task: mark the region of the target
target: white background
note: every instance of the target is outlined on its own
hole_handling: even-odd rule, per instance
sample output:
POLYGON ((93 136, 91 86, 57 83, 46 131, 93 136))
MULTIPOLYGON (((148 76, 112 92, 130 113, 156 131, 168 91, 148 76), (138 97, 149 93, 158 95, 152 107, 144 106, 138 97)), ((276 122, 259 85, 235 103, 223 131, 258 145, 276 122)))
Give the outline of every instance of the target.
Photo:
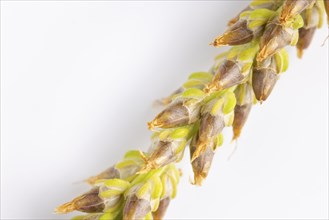
MULTIPOLYGON (((17 2, 1 1, 1 219, 65 219, 73 215, 54 215, 53 209, 90 188, 79 181, 108 167, 121 158, 128 149, 144 149, 148 147, 150 134, 145 123, 151 120, 160 109, 151 109, 153 101, 170 93, 182 83, 191 72, 207 70, 211 66, 213 57, 224 49, 216 49, 207 45, 217 35, 224 31, 226 22, 247 5, 246 1, 170 2, 99 2, 59 1, 17 2)), ((288 71, 283 74, 270 98, 263 105, 254 107, 238 144, 238 149, 232 158, 227 160, 235 145, 230 143, 231 130, 225 131, 226 140, 223 147, 217 152, 209 177, 201 189, 188 183, 192 175, 187 152, 180 166, 185 172, 180 184, 177 198, 173 201, 166 215, 167 219, 203 219, 207 218, 226 219, 323 219, 328 217, 328 43, 320 47, 328 32, 326 25, 316 33, 313 43, 302 60, 297 59, 295 49, 290 47, 291 63, 288 71)))

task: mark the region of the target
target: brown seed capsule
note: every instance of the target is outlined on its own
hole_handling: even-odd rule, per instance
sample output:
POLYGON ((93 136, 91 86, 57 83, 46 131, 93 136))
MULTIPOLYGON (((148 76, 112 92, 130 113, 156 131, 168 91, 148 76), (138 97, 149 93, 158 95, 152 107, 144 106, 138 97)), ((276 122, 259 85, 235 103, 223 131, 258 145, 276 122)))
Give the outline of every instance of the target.
POLYGON ((261 102, 266 100, 270 94, 276 83, 279 77, 276 65, 276 62, 274 57, 269 57, 271 58, 268 58, 262 62, 257 66, 253 68, 252 79, 252 85, 255 96, 257 100, 261 101, 261 102))
POLYGON ((286 0, 283 5, 282 8, 281 14, 279 19, 280 23, 284 23, 291 18, 299 14, 304 10, 309 7, 316 2, 314 1, 316 0, 286 0))
POLYGON ((301 15, 304 21, 304 25, 303 27, 299 29, 299 38, 296 46, 297 48, 297 54, 299 58, 301 58, 303 54, 303 50, 308 48, 311 42, 316 29, 317 28, 321 26, 322 20, 321 16, 322 14, 322 8, 316 3, 313 7, 305 10, 301 15))
MULTIPOLYGON (((210 169, 215 152, 215 144, 214 140, 212 140, 207 143, 205 151, 201 152, 196 158, 193 158, 193 155, 195 155, 195 151, 197 148, 198 138, 196 135, 192 140, 190 146, 191 164, 193 169, 194 175, 194 184, 195 184, 200 186, 205 178, 206 178, 210 169)), ((217 138, 212 138, 215 139, 217 138)))
POLYGON ((99 192, 99 187, 95 187, 88 192, 74 199, 73 200, 58 207, 55 211, 57 213, 63 214, 68 213, 74 211, 79 211, 89 213, 93 213, 102 212, 105 206, 103 200, 98 196, 99 192))
POLYGON ((185 148, 186 142, 185 140, 159 140, 154 143, 155 146, 153 148, 149 157, 147 157, 142 154, 143 158, 144 156, 145 166, 138 172, 143 173, 149 171, 150 169, 154 169, 165 166, 166 165, 172 162, 176 162, 181 158, 185 148))
POLYGON ((216 38, 212 44, 213 46, 217 47, 225 45, 231 45, 231 46, 235 45, 239 45, 251 42, 253 40, 254 36, 254 32, 248 28, 247 21, 248 20, 242 20, 238 21, 233 25, 222 35, 216 38))
POLYGON ((199 102, 191 103, 190 100, 180 100, 171 104, 164 109, 161 113, 156 116, 154 120, 148 123, 148 125, 149 129, 158 128, 170 128, 182 126, 190 124, 195 122, 198 118, 201 106, 199 102))
POLYGON ((166 197, 162 199, 161 199, 157 210, 156 211, 152 213, 153 217, 154 220, 161 220, 163 219, 167 209, 170 203, 170 197, 166 197))
POLYGON ((118 170, 113 166, 109 168, 95 176, 90 177, 85 181, 88 183, 92 185, 95 184, 96 181, 102 179, 108 179, 119 178, 120 176, 120 174, 118 170))
POLYGON ((303 50, 308 48, 313 38, 316 28, 317 27, 312 27, 312 28, 305 29, 307 28, 301 28, 297 31, 299 31, 299 39, 297 45, 296 44, 297 50, 297 54, 299 58, 302 58, 303 52, 303 50))
POLYGON ((242 129, 249 115, 253 102, 253 91, 251 85, 248 83, 244 83, 246 84, 239 85, 235 92, 237 103, 234 109, 234 118, 232 128, 233 126, 233 140, 235 140, 240 136, 241 132, 242 129))
POLYGON ((261 49, 257 56, 256 60, 259 61, 257 62, 262 61, 268 57, 272 56, 274 54, 279 50, 283 48, 291 43, 293 39, 295 30, 293 28, 282 25, 275 19, 270 22, 267 25, 263 35, 261 39, 260 45, 261 49))
POLYGON ((202 152, 206 151, 207 148, 209 144, 209 142, 212 142, 214 138, 215 138, 221 133, 225 126, 224 115, 222 114, 212 115, 211 113, 207 113, 202 116, 202 118, 200 124, 199 131, 197 137, 198 135, 198 137, 195 144, 194 142, 195 147, 193 155, 191 157, 191 161, 194 161, 202 152))
POLYGON ((145 199, 140 199, 134 194, 130 195, 129 195, 126 201, 123 211, 123 218, 124 220, 143 219, 146 215, 148 213, 152 210, 151 209, 150 201, 149 201, 145 199))
POLYGON ((249 115, 252 105, 253 104, 247 104, 245 105, 236 105, 234 111, 233 131, 233 140, 236 140, 240 135, 243 127, 249 115))
POLYGON ((224 60, 222 64, 220 66, 212 82, 206 87, 205 92, 207 93, 211 93, 211 92, 220 90, 228 88, 235 85, 239 83, 245 79, 245 76, 241 74, 241 69, 237 62, 236 61, 228 60, 224 60))
POLYGON ((224 118, 222 114, 212 115, 213 114, 207 112, 206 114, 202 115, 202 118, 200 124, 199 131, 198 136, 199 134, 199 141, 203 142, 207 142, 210 139, 220 134, 225 126, 224 118))

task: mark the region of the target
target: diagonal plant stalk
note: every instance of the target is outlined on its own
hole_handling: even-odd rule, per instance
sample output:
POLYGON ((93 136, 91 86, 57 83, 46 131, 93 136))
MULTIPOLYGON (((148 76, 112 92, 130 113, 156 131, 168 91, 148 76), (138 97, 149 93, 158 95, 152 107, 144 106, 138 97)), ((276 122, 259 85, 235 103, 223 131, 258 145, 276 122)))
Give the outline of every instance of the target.
POLYGON ((207 176, 216 150, 223 142, 223 128, 233 126, 233 141, 239 137, 253 105, 266 100, 269 96, 281 74, 288 69, 288 55, 284 48, 290 45, 297 47, 299 58, 311 42, 315 29, 321 27, 324 10, 328 13, 329 0, 253 0, 250 5, 230 21, 227 31, 215 39, 211 44, 217 47, 224 45, 232 46, 229 50, 217 56, 213 65, 208 72, 202 72, 192 73, 186 82, 170 96, 163 99, 164 110, 157 115, 148 125, 149 129, 153 131, 151 148, 147 152, 137 151, 128 151, 121 161, 101 173, 86 180, 93 187, 90 191, 56 208, 56 213, 67 213, 76 210, 90 214, 75 217, 74 219, 89 220, 104 219, 162 219, 171 200, 176 196, 177 186, 181 174, 174 164, 183 158, 186 146, 190 147, 190 159, 194 174, 194 180, 193 184, 200 185, 207 176))

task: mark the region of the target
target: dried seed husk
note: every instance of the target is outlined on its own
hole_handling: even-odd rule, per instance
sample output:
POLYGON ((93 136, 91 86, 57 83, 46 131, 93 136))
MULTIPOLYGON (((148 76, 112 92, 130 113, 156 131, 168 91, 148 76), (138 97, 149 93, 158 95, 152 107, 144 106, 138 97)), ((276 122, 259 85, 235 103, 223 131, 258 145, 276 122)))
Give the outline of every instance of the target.
POLYGON ((258 62, 262 61, 267 58, 273 55, 280 50, 285 47, 289 45, 296 45, 298 38, 298 29, 303 26, 303 20, 301 16, 297 15, 295 19, 288 24, 282 24, 278 21, 278 17, 276 17, 268 23, 265 29, 263 36, 261 37, 260 46, 261 49, 256 58, 258 62))
POLYGON ((323 7, 324 6, 319 4, 321 3, 316 2, 313 7, 309 8, 304 11, 303 11, 301 15, 304 21, 304 25, 303 27, 299 29, 299 38, 296 46, 297 48, 297 54, 299 58, 301 58, 303 54, 303 50, 307 49, 309 46, 311 42, 315 32, 316 28, 317 28, 321 27, 322 23, 323 7))
POLYGON ((201 116, 200 124, 197 136, 197 139, 194 139, 195 143, 193 143, 193 144, 195 148, 193 151, 194 152, 191 156, 191 161, 192 161, 199 156, 201 152, 204 152, 209 144, 209 142, 212 142, 214 138, 220 134, 225 126, 225 120, 223 110, 222 111, 224 104, 224 99, 222 98, 220 99, 214 99, 209 102, 205 107, 201 116))
POLYGON ((185 106, 183 101, 179 101, 171 104, 164 110, 159 114, 157 115, 155 119, 148 124, 149 128, 152 129, 155 127, 164 128, 168 128, 185 125, 189 123, 190 119, 189 114, 189 110, 187 106, 185 106))
POLYGON ((205 90, 208 93, 225 89, 235 85, 239 83, 245 79, 245 76, 241 74, 241 68, 238 62, 230 60, 225 60, 220 66, 213 80, 207 87, 205 90))
POLYGON ((89 191, 76 198, 71 201, 60 206, 54 211, 57 213, 63 214, 68 213, 74 211, 79 211, 89 213, 94 213, 101 212, 103 211, 105 206, 104 203, 103 199, 99 197, 99 187, 94 187, 89 191))
POLYGON ((160 168, 173 162, 177 162, 182 159, 187 142, 196 131, 195 130, 196 125, 190 125, 188 126, 170 129, 166 129, 162 131, 155 134, 153 138, 153 142, 150 150, 149 151, 149 156, 143 156, 144 161, 145 163, 143 167, 138 173, 144 173, 152 169, 160 168))
POLYGON ((232 87, 246 80, 250 72, 255 56, 259 49, 259 42, 256 40, 244 45, 232 47, 225 57, 227 58, 223 60, 219 66, 217 71, 211 83, 208 84, 204 90, 207 94, 226 89, 227 88, 232 87))
POLYGON ((250 42, 254 39, 260 36, 264 29, 267 22, 276 12, 263 8, 242 12, 239 19, 236 23, 229 27, 229 28, 224 34, 217 37, 212 44, 216 47, 227 45, 233 46, 236 45, 240 45, 245 44, 250 42))
POLYGON ((243 127, 244 127, 246 121, 247 121, 252 105, 252 103, 250 104, 240 105, 236 105, 234 112, 234 117, 233 126, 233 136, 232 140, 235 140, 240 137, 241 132, 243 127))
POLYGON ((234 118, 232 126, 233 128, 233 140, 236 140, 240 135, 243 127, 249 115, 251 108, 253 104, 253 100, 254 98, 252 86, 247 82, 238 86, 235 91, 235 95, 236 97, 237 103, 234 109, 234 118))
POLYGON ((224 116, 223 113, 214 115, 210 114, 212 113, 207 113, 203 115, 202 116, 198 134, 199 138, 199 140, 201 143, 205 143, 210 139, 211 139, 221 133, 223 129, 225 126, 224 116))
POLYGON ((178 160, 182 157, 181 152, 183 151, 177 152, 177 150, 180 146, 184 146, 185 149, 185 147, 186 141, 176 141, 164 140, 160 140, 155 143, 156 146, 154 147, 155 149, 151 155, 146 159, 146 166, 147 167, 142 170, 146 169, 146 171, 150 169, 154 169, 157 168, 162 167, 172 162, 174 162, 178 160))
POLYGON ((194 176, 194 180, 193 184, 200 185, 198 186, 202 185, 203 180, 206 178, 210 169, 215 152, 216 144, 215 140, 217 140, 218 139, 214 138, 206 143, 206 146, 204 151, 199 153, 196 157, 194 156, 196 150, 198 146, 197 145, 199 141, 197 136, 195 136, 192 140, 190 147, 191 165, 192 165, 194 176))
POLYGON ((154 212, 152 212, 153 218, 155 220, 161 220, 163 219, 167 209, 169 205, 171 200, 170 197, 166 197, 162 199, 161 199, 157 210, 154 212))
POLYGON ((252 79, 252 85, 255 96, 258 101, 265 101, 268 97, 273 89, 279 77, 277 69, 276 62, 274 57, 270 57, 265 60, 261 62, 257 66, 253 68, 252 79))
POLYGON ((284 23, 288 21, 290 19, 294 17, 299 14, 307 8, 312 6, 315 2, 315 0, 286 0, 283 5, 279 20, 281 22, 279 23, 284 23))
POLYGON ((299 39, 297 45, 296 44, 297 50, 297 54, 299 58, 302 58, 303 54, 303 50, 307 49, 309 46, 313 38, 316 28, 317 27, 313 27, 309 28, 301 28, 297 31, 299 31, 299 39))
POLYGON ((254 34, 253 31, 248 28, 247 24, 247 20, 240 20, 233 25, 222 35, 216 38, 212 44, 213 46, 217 47, 225 45, 239 45, 244 44, 250 42, 254 38, 254 34))
POLYGON ((159 114, 150 122, 148 124, 149 129, 153 130, 155 128, 170 128, 188 125, 193 123, 197 121, 199 117, 201 107, 203 98, 205 97, 205 93, 201 90, 196 88, 191 88, 184 91, 180 96, 176 98, 176 100, 169 105, 159 114))
POLYGON ((127 197, 123 211, 123 219, 126 220, 139 219, 143 219, 151 210, 151 205, 149 200, 141 198, 138 198, 137 195, 133 194, 127 197))

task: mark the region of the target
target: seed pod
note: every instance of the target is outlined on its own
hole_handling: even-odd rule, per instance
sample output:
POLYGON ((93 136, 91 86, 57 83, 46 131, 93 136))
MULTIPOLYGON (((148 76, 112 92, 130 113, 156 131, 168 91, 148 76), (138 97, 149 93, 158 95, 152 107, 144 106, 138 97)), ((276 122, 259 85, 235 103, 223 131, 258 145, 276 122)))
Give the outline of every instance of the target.
POLYGON ((275 66, 274 57, 270 57, 265 60, 267 62, 262 62, 260 66, 253 69, 252 82, 254 92, 257 99, 257 100, 262 101, 260 102, 265 101, 270 94, 276 83, 279 77, 276 71, 275 66), (269 63, 271 65, 267 66, 265 63, 269 63))
POLYGON ((289 19, 293 18, 297 15, 298 15, 307 8, 311 6, 315 3, 315 0, 286 0, 283 5, 279 20, 281 22, 279 23, 284 23, 288 21, 289 19))
POLYGON ((174 129, 165 130, 156 134, 153 138, 153 143, 151 148, 149 152, 149 156, 145 156, 142 154, 144 158, 145 164, 143 168, 138 172, 143 173, 148 171, 151 169, 155 169, 166 165, 172 162, 176 162, 180 161, 183 156, 184 150, 188 140, 194 131, 192 126, 185 126, 187 127, 182 127, 174 129))
POLYGON ((163 219, 167 209, 169 205, 171 200, 170 197, 167 197, 162 199, 161 198, 158 209, 154 212, 152 212, 153 218, 155 220, 161 220, 163 219))
POLYGON ((134 194, 135 195, 128 196, 123 212, 123 219, 126 220, 139 219, 143 219, 151 210, 151 206, 149 201, 145 199, 141 199, 139 198, 134 194))
POLYGON ((253 102, 253 92, 252 87, 249 83, 246 83, 239 85, 235 91, 235 95, 236 97, 237 103, 234 109, 234 118, 232 128, 233 126, 233 140, 235 140, 240 136, 241 132, 242 129, 249 115, 253 102))
POLYGON ((240 83, 246 79, 250 72, 251 67, 253 63, 254 58, 259 48, 258 41, 254 41, 249 44, 233 47, 228 54, 226 58, 219 67, 219 68, 212 81, 205 89, 205 92, 209 94, 213 92, 222 90, 236 85, 240 83))
POLYGON ((211 93, 211 92, 220 90, 225 89, 237 84, 243 80, 246 77, 241 74, 241 70, 239 65, 236 61, 226 60, 225 60, 222 65, 221 65, 212 82, 208 85, 206 89, 206 93, 211 93))
POLYGON ((254 37, 253 31, 248 28, 247 24, 247 20, 242 20, 237 22, 228 29, 224 34, 217 37, 212 44, 213 46, 217 47, 225 45, 239 45, 247 43, 251 41, 254 37))
POLYGON ((278 21, 278 17, 276 17, 267 24, 266 28, 262 37, 261 38, 260 45, 261 49, 257 56, 256 60, 259 62, 273 55, 278 51, 288 45, 296 45, 298 38, 298 29, 303 26, 303 20, 301 16, 297 15, 291 22, 282 24, 278 21))
POLYGON ((273 16, 275 12, 267 9, 262 8, 243 12, 240 14, 240 18, 234 25, 230 26, 228 30, 222 35, 216 38, 212 44, 216 47, 227 45, 240 45, 248 43, 259 36, 262 32, 268 20, 273 16))
POLYGON ((104 208, 105 207, 104 202, 99 196, 99 187, 95 187, 88 192, 74 199, 73 200, 58 207, 55 211, 57 213, 63 214, 68 213, 74 211, 80 211, 89 213, 102 212, 104 208))
POLYGON ((198 120, 202 101, 205 96, 204 92, 198 89, 193 88, 185 90, 180 97, 177 97, 177 99, 163 110, 161 113, 156 116, 154 120, 148 123, 148 127, 152 130, 155 128, 170 128, 187 125, 191 124, 198 120))
POLYGON ((233 112, 236 102, 235 96, 233 92, 228 90, 224 91, 216 97, 210 99, 205 105, 202 110, 200 124, 197 136, 196 143, 194 143, 196 149, 191 157, 191 161, 198 157, 200 153, 205 151, 210 142, 220 134, 225 126, 230 126, 233 118, 233 112))
POLYGON ((285 71, 288 67, 288 55, 284 49, 280 51, 273 56, 266 59, 261 62, 258 62, 257 66, 253 67, 252 82, 253 90, 255 94, 256 99, 262 102, 266 100, 270 94, 276 83, 279 77, 278 74, 285 71))
POLYGON ((304 21, 304 25, 303 27, 299 29, 299 38, 296 46, 297 48, 297 54, 299 58, 301 58, 303 54, 303 50, 308 48, 311 42, 316 29, 317 28, 321 27, 322 23, 322 19, 323 9, 317 2, 314 6, 303 11, 301 15, 304 21))
POLYGON ((296 44, 297 50, 297 56, 300 58, 302 58, 303 54, 303 50, 308 48, 311 42, 316 29, 316 27, 311 27, 313 28, 307 28, 309 29, 304 28, 300 28, 299 31, 299 39, 297 45, 296 44))
POLYGON ((205 150, 201 152, 196 156, 194 156, 197 148, 198 138, 199 137, 195 136, 192 141, 190 145, 191 164, 193 169, 194 175, 194 183, 192 184, 201 185, 203 180, 203 178, 204 180, 207 176, 210 169, 214 154, 215 154, 214 149, 215 151, 214 145, 214 141, 212 140, 206 143, 205 150))
POLYGON ((193 155, 195 155, 195 152, 198 146, 197 145, 199 141, 198 136, 194 136, 190 145, 190 149, 191 163, 193 170, 194 176, 194 180, 193 184, 195 184, 201 186, 203 181, 207 176, 209 172, 215 152, 216 148, 220 146, 222 144, 223 140, 223 136, 221 134, 214 137, 209 141, 207 143, 204 151, 198 154, 199 155, 193 158, 193 155))

